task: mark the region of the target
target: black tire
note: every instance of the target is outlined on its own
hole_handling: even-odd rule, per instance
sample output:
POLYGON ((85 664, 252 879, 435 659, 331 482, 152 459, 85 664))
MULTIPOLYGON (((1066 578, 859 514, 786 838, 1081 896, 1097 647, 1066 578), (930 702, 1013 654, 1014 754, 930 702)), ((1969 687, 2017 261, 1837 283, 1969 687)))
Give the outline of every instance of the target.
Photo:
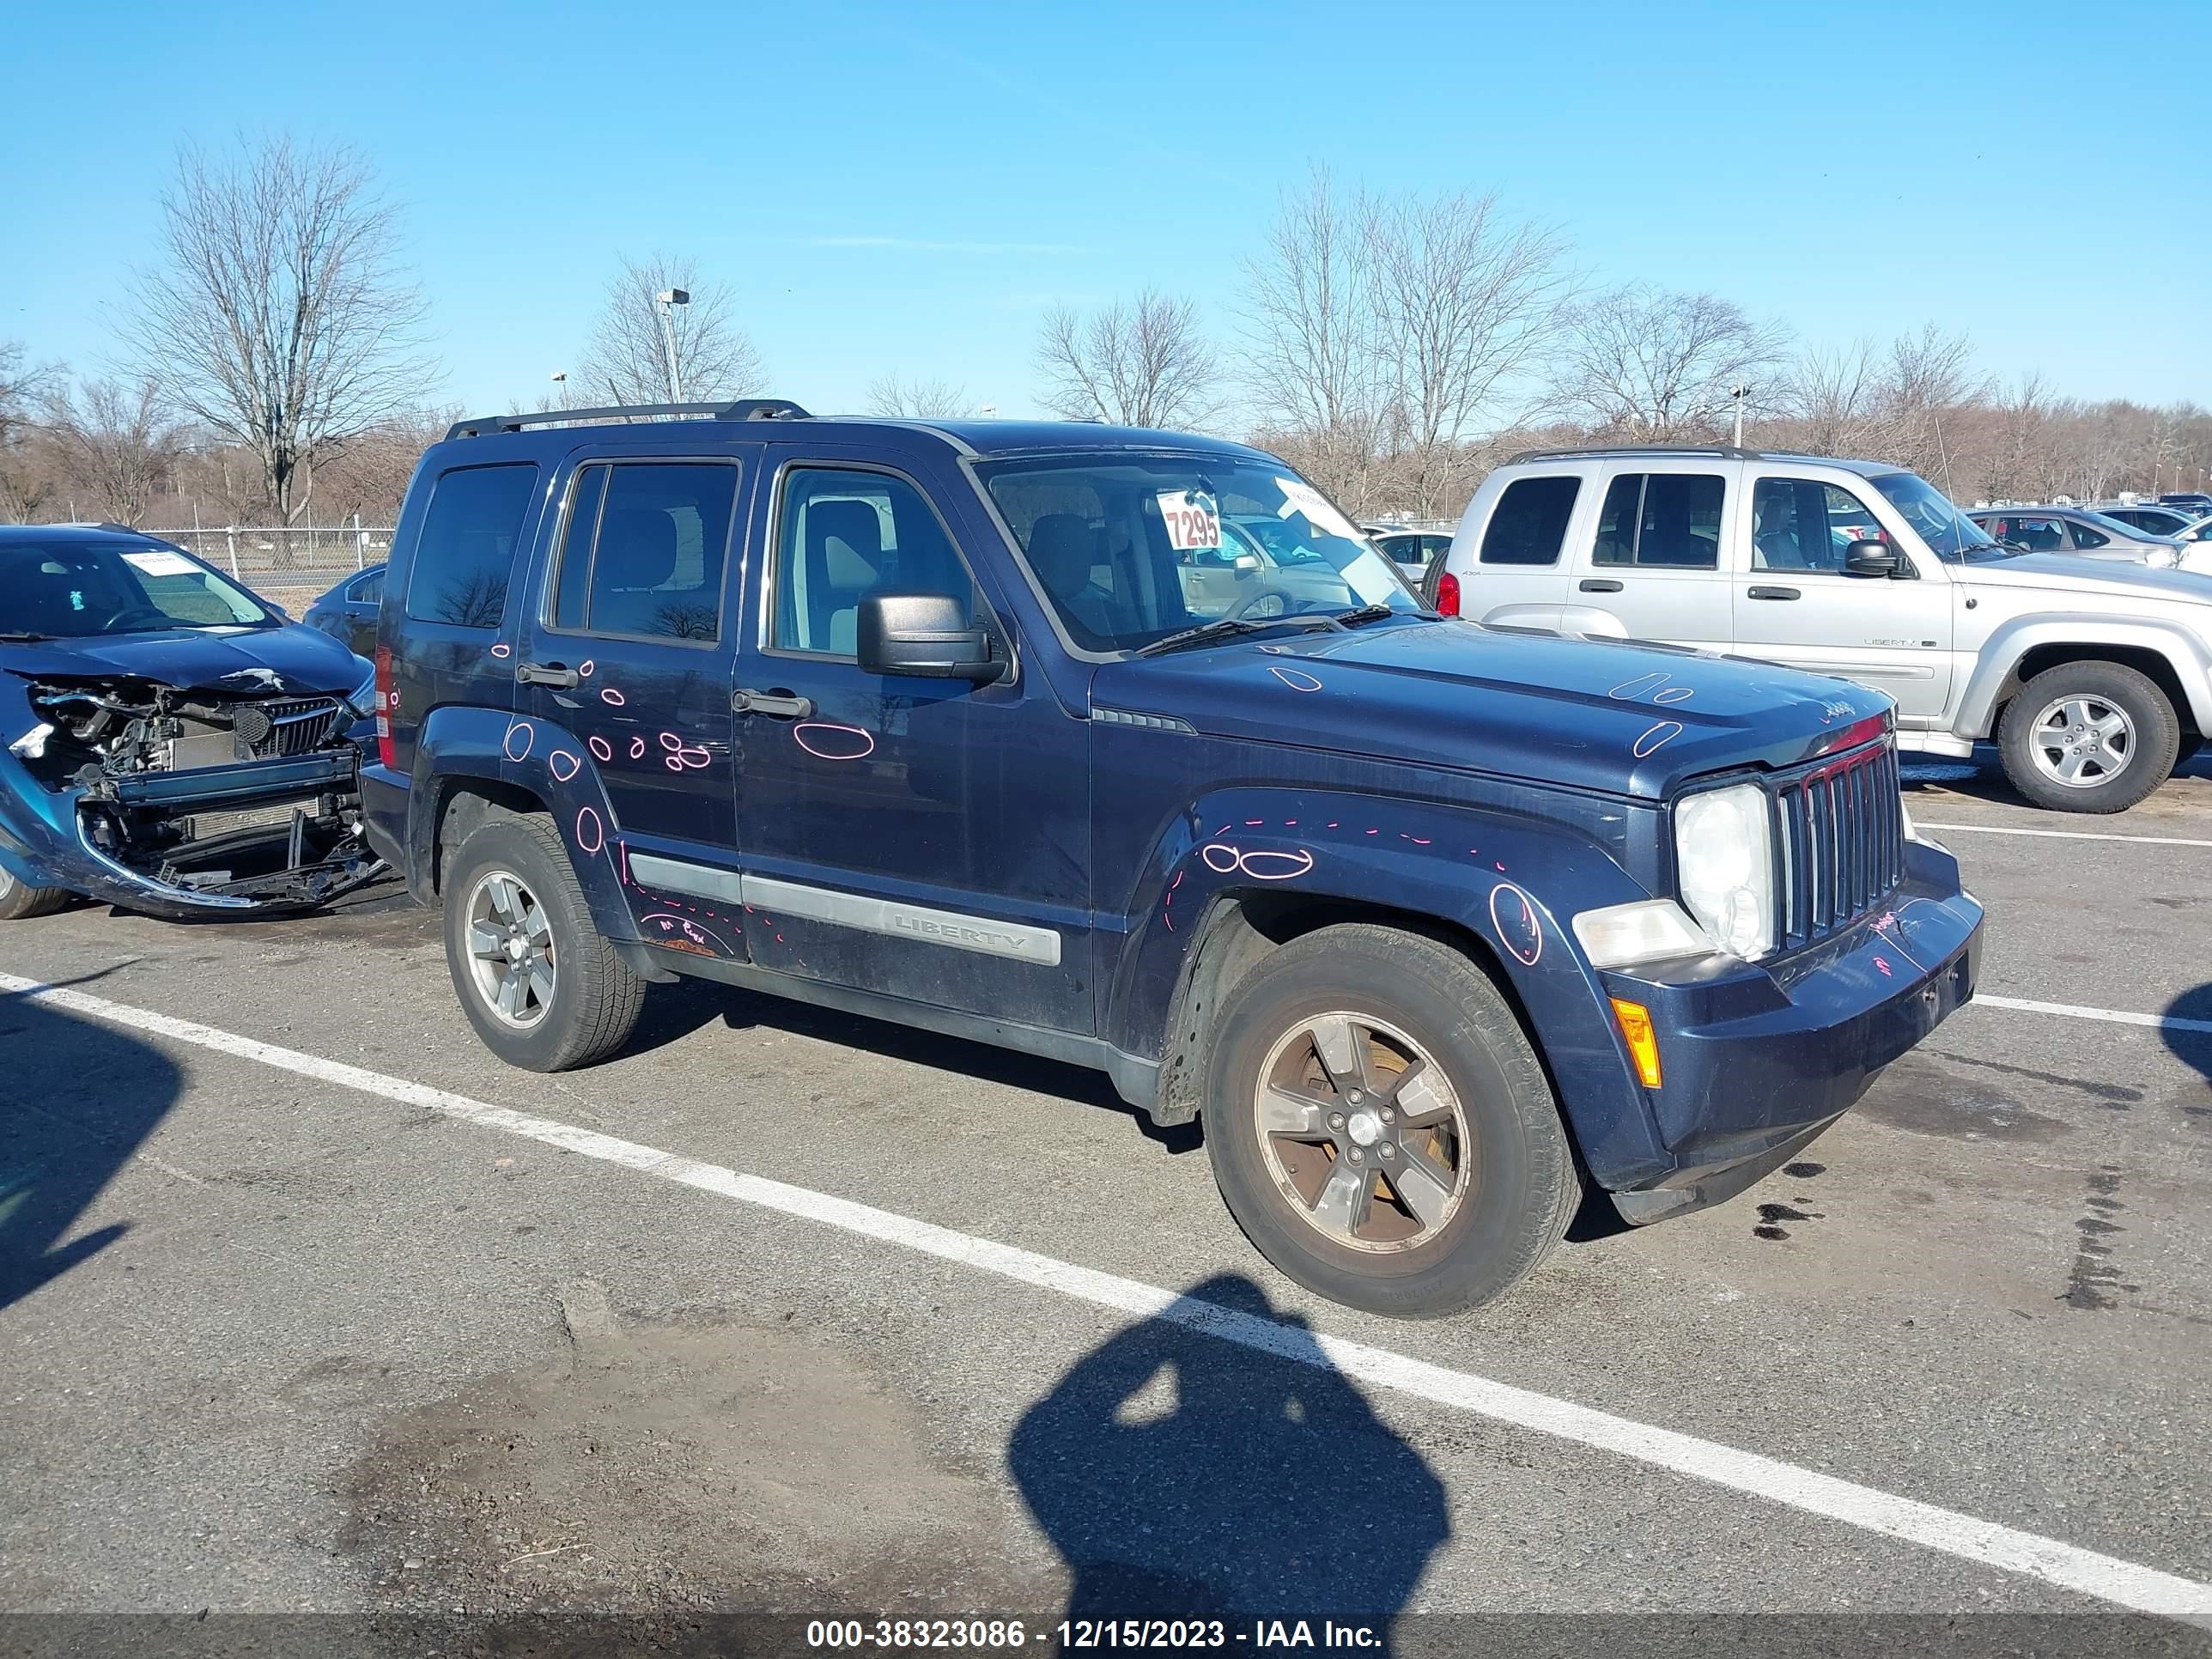
POLYGON ((58 913, 68 907, 73 896, 67 890, 32 886, 15 878, 3 869, 0 869, 0 921, 27 920, 58 913))
POLYGON ((535 814, 496 818, 471 832, 458 851, 443 886, 445 940, 450 974, 464 1011, 488 1048, 511 1066, 538 1072, 560 1072, 591 1064, 614 1053, 628 1040, 640 1016, 647 985, 596 929, 566 847, 549 818, 535 814), (467 940, 471 908, 480 886, 496 876, 515 882, 543 914, 553 989, 526 1024, 512 1023, 496 1012, 493 997, 481 988, 467 940))
POLYGON ((2026 684, 2008 702, 1997 736, 2006 773, 2014 787, 2033 804, 2054 811, 2097 814, 2120 812, 2145 799, 2172 774, 2180 741, 2178 719, 2169 701, 2157 684, 2133 668, 2105 661, 2075 661, 2049 669, 2026 684), (2064 762, 2068 750, 2051 738, 2073 734, 2041 724, 2045 712, 2064 699, 2080 699, 2088 706, 2118 712, 2125 720, 2127 750, 2117 763, 2095 761, 2084 783, 2069 785, 2045 769, 2038 753, 2064 762))
MULTIPOLYGON (((1577 1167, 1543 1069, 1516 1018, 1492 981, 1458 951, 1427 937, 1368 923, 1324 927, 1269 954, 1224 1000, 1210 1053, 1203 1108, 1206 1146, 1218 1184, 1232 1214, 1258 1250, 1290 1279, 1329 1298, 1370 1312, 1408 1318, 1443 1316, 1492 1301, 1533 1271, 1563 1234, 1581 1194, 1577 1167), (1469 1149, 1461 1154, 1460 1197, 1429 1237, 1409 1206, 1380 1218, 1415 1231, 1406 1242, 1361 1247, 1326 1232, 1276 1171, 1283 1158, 1260 1129, 1255 1099, 1270 1055, 1294 1054, 1301 1024, 1340 1011, 1395 1027, 1443 1072, 1463 1115, 1469 1149)), ((1291 1146, 1291 1152, 1314 1152, 1332 1175, 1351 1175, 1349 1142, 1334 1147, 1291 1146)))

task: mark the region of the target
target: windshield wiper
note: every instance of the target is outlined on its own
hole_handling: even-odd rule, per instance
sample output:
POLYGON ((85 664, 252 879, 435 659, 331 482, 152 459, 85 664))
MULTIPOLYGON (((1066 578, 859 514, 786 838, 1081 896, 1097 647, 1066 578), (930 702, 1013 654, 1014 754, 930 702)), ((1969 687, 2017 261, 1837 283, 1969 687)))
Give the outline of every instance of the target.
POLYGON ((1304 632, 1334 628, 1333 620, 1319 617, 1308 618, 1278 617, 1257 620, 1224 617, 1170 634, 1136 648, 1134 656, 1155 655, 1243 635, 1285 627, 1295 627, 1304 632))
POLYGON ((1376 603, 1333 615, 1332 619, 1340 626, 1348 629, 1395 617, 1428 617, 1430 613, 1419 611, 1401 611, 1387 603, 1376 603))

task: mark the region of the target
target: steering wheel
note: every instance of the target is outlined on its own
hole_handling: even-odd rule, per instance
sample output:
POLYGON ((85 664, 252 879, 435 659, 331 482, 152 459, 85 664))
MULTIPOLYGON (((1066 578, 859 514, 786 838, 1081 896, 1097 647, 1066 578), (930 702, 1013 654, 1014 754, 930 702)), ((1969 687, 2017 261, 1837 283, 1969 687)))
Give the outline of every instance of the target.
POLYGON ((1242 619, 1263 601, 1273 599, 1279 607, 1273 614, 1278 617, 1289 615, 1296 597, 1279 586, 1263 584, 1234 601, 1224 613, 1225 619, 1242 619))
POLYGON ((107 617, 100 625, 103 631, 113 629, 134 617, 146 617, 166 625, 172 620, 167 614, 149 605, 127 605, 118 609, 107 617))

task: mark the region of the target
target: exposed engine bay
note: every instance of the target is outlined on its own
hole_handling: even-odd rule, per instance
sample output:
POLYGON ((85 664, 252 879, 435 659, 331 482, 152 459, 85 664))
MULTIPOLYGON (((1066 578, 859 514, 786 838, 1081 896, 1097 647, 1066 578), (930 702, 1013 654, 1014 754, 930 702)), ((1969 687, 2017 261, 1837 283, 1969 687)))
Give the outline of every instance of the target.
POLYGON ((27 700, 35 724, 8 746, 35 782, 59 796, 74 796, 77 836, 85 853, 106 877, 154 888, 147 896, 191 913, 317 908, 373 878, 383 866, 362 837, 357 781, 362 751, 349 734, 366 714, 341 696, 301 690, 272 671, 255 668, 227 677, 225 684, 184 688, 131 676, 27 677, 27 700))

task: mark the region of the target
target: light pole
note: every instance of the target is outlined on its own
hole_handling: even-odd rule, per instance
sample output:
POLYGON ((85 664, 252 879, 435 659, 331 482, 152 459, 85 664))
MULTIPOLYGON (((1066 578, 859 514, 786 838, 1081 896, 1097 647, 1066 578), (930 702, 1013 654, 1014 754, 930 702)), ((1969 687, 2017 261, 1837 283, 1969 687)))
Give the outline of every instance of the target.
POLYGON ((672 325, 673 307, 688 305, 691 298, 686 289, 672 288, 656 294, 655 299, 659 307, 665 356, 666 380, 671 404, 682 402, 682 393, 672 325))
POLYGON ((1742 448, 1745 403, 1750 387, 1746 385, 1740 384, 1731 387, 1729 394, 1734 403, 1734 427, 1733 447, 1738 449, 1742 448))
POLYGON ((567 375, 565 371, 554 371, 550 377, 556 388, 556 397, 559 407, 565 410, 568 406, 566 393, 567 375))

